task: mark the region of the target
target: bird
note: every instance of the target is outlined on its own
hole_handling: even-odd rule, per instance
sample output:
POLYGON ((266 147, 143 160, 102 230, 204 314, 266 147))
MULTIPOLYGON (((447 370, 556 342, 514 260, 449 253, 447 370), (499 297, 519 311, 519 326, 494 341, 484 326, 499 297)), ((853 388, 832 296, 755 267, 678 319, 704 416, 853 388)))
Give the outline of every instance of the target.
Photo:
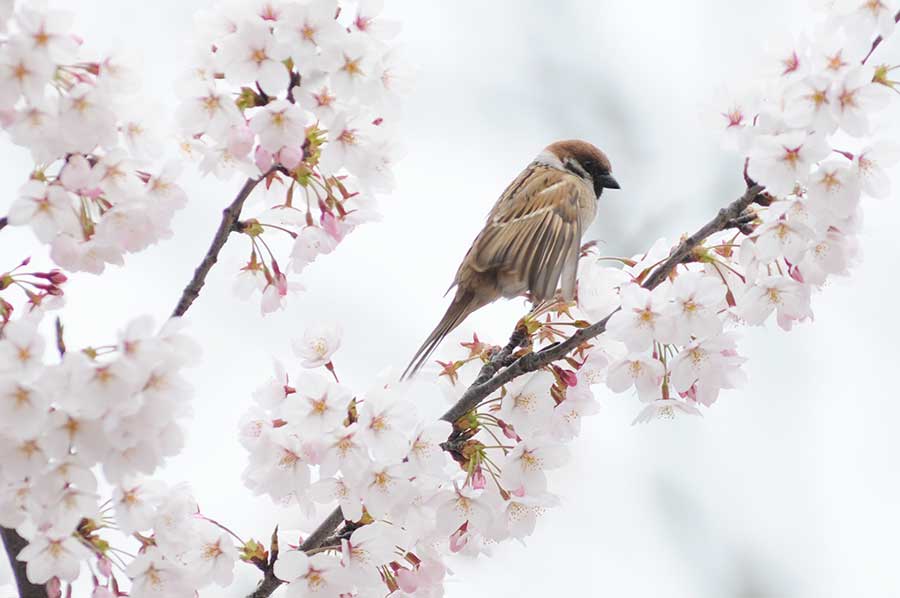
POLYGON ((607 155, 591 143, 581 140, 561 140, 548 145, 508 186, 493 206, 482 229, 466 254, 447 293, 456 286, 456 294, 443 317, 415 354, 400 379, 414 377, 444 338, 476 310, 502 297, 511 299, 528 291, 535 306, 554 296, 561 281, 562 298, 569 302, 574 299, 582 236, 596 216, 598 200, 605 189, 620 189, 607 155))

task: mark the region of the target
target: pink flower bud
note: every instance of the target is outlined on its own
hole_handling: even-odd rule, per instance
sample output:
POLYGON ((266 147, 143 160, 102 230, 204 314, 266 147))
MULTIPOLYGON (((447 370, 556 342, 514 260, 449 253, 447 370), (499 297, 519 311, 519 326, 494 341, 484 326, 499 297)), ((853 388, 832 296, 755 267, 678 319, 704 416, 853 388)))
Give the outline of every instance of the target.
POLYGON ((227 146, 228 150, 233 156, 238 157, 246 156, 252 149, 255 138, 255 136, 251 129, 245 124, 241 124, 232 127, 229 133, 227 146))
POLYGON ((697 399, 697 393, 696 382, 689 388, 683 392, 678 393, 681 398, 689 400, 696 401, 697 399))
POLYGON ((61 598, 62 594, 61 587, 61 583, 58 577, 52 577, 46 584, 46 591, 48 598, 61 598))
POLYGON ((554 369, 560 378, 567 387, 573 387, 577 385, 577 375, 573 371, 569 370, 565 370, 554 365, 554 369))
POLYGON ((410 594, 414 593, 418 588, 418 581, 415 572, 408 569, 402 568, 396 571, 395 576, 398 586, 403 592, 410 594))
POLYGON ((499 425, 503 433, 507 438, 518 441, 519 437, 512 426, 501 420, 497 420, 499 421, 499 425))
POLYGON ((472 488, 481 490, 486 487, 486 479, 483 470, 479 465, 473 473, 472 478, 472 488))
POLYGON ((327 211, 323 211, 320 220, 322 227, 328 235, 332 237, 335 241, 340 242, 343 237, 343 232, 338 221, 332 213, 327 211))
POLYGON ((98 559, 98 569, 102 575, 108 578, 112 576, 112 565, 110 560, 106 557, 102 557, 98 559))
POLYGON ((466 545, 468 541, 467 527, 465 523, 459 529, 450 536, 450 549, 452 553, 456 553, 462 550, 466 545))
POLYGON ((65 283, 67 280, 67 276, 57 269, 55 269, 48 272, 39 272, 32 274, 36 277, 44 279, 55 285, 59 285, 65 283))
POLYGON ((54 269, 49 272, 49 280, 54 284, 59 285, 67 282, 67 276, 58 269, 54 269))
POLYGON ((258 146, 255 151, 254 158, 256 166, 263 172, 269 171, 274 163, 273 160, 272 154, 260 146, 258 146))
POLYGON ((277 157, 279 163, 289 170, 293 170, 298 167, 304 157, 304 154, 302 148, 285 146, 279 150, 277 157))

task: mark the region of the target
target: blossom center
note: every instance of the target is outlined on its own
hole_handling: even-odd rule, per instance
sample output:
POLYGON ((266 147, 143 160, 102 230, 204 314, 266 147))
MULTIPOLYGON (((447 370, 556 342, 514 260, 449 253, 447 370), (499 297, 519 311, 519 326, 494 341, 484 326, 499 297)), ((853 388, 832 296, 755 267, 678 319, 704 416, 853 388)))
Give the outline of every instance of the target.
POLYGON ((61 540, 53 540, 48 543, 47 552, 54 558, 58 558, 62 555, 64 551, 61 540))
POLYGON ((838 50, 833 56, 828 57, 827 62, 827 69, 834 71, 838 71, 842 68, 848 64, 843 61, 842 54, 842 50, 838 50))
POLYGON ((798 70, 800 63, 799 57, 798 57, 796 52, 792 52, 790 56, 781 61, 785 68, 781 75, 787 75, 798 70))
POLYGON ((12 71, 13 77, 21 83, 23 82, 30 72, 24 64, 25 63, 20 62, 14 67, 12 71))
POLYGON ((13 395, 13 398, 15 402, 17 407, 22 407, 30 403, 30 395, 29 391, 19 385, 13 395))
POLYGON ((39 448, 35 440, 30 440, 22 443, 19 448, 19 451, 29 458, 39 452, 39 448))
POLYGON ((744 115, 740 108, 735 107, 729 112, 722 114, 728 121, 727 128, 743 125, 744 115))
POLYGON ((278 464, 284 468, 291 468, 295 466, 300 460, 299 456, 295 453, 288 450, 284 450, 278 464))
POLYGON ((203 551, 203 557, 208 560, 214 560, 224 553, 223 552, 220 547, 218 541, 214 544, 206 544, 203 551))
POLYGON ((803 146, 798 146, 794 148, 782 147, 785 151, 781 158, 781 161, 787 163, 792 169, 796 169, 800 160, 800 151, 803 146))
POLYGON ((857 90, 850 90, 844 89, 840 95, 838 99, 842 110, 858 106, 855 95, 857 90))
POLYGON ((360 66, 361 58, 353 59, 345 55, 345 63, 341 69, 345 71, 350 75, 363 75, 363 72, 360 66))
POLYGON ((325 396, 321 398, 316 400, 316 399, 311 400, 312 414, 317 415, 323 415, 327 410, 327 401, 325 396))
POLYGON ((328 352, 328 345, 324 338, 316 338, 311 344, 314 353, 320 357, 324 357, 328 352))
POLYGON ((349 145, 355 145, 357 142, 357 138, 354 130, 344 129, 338 137, 338 141, 344 144, 349 145))
POLYGON ((529 470, 533 470, 540 469, 541 464, 542 460, 533 453, 529 451, 524 451, 520 459, 522 464, 523 469, 529 470))
POLYGON ((533 395, 527 394, 522 393, 515 396, 513 400, 514 406, 523 410, 523 411, 530 412, 534 410, 535 401, 535 397, 533 395))
POLYGON ((18 358, 21 362, 25 362, 29 361, 32 357, 31 353, 28 347, 20 347, 17 352, 18 358))
POLYGON ((254 62, 259 66, 268 59, 268 57, 264 48, 260 48, 252 50, 250 57, 251 61, 254 62))
POLYGON ((824 105, 828 103, 827 95, 825 90, 815 89, 813 93, 807 96, 817 109, 824 105))
POLYGON ((832 191, 835 188, 839 188, 842 184, 834 172, 827 172, 822 176, 821 183, 828 191, 832 191))

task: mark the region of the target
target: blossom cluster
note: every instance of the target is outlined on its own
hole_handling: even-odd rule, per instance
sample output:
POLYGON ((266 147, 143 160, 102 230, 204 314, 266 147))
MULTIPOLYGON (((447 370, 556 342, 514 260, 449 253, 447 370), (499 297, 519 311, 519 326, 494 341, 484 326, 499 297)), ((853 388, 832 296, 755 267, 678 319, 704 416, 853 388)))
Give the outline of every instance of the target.
MULTIPOLYGON (((312 512, 313 502, 339 508, 353 532, 336 539, 312 556, 283 546, 273 569, 278 578, 289 583, 287 596, 306 596, 313 589, 325 595, 381 596, 393 591, 393 595, 440 596, 447 567, 445 557, 453 553, 477 554, 492 543, 511 538, 523 539, 533 531, 538 514, 558 501, 547 490, 546 471, 562 465, 568 453, 559 443, 578 434, 580 416, 596 412, 596 404, 586 383, 568 389, 554 374, 542 371, 509 385, 499 403, 493 400, 464 423, 434 422, 409 399, 410 386, 385 379, 358 396, 321 367, 330 362, 341 337, 336 329, 318 326, 297 343, 296 351, 304 360, 304 370, 290 374, 276 362, 275 375, 254 394, 255 404, 242 421, 241 438, 250 455, 244 478, 248 487, 282 505, 297 506, 312 512), (564 399, 558 408, 555 397, 564 399)), ((476 366, 488 345, 472 343, 464 375, 474 377, 476 366)))
POLYGON ((279 264, 277 242, 290 242, 288 268, 298 274, 319 255, 331 252, 354 227, 378 217, 374 194, 389 191, 393 186, 392 164, 398 151, 393 136, 404 75, 389 42, 398 30, 396 24, 380 16, 382 2, 369 0, 355 4, 352 11, 336 0, 293 1, 267 0, 237 3, 197 16, 203 32, 197 40, 194 65, 178 84, 181 103, 177 114, 185 152, 198 160, 202 172, 230 178, 236 171, 250 177, 266 177, 266 192, 254 216, 243 221, 241 230, 252 239, 250 255, 237 280, 236 291, 245 298, 261 291, 263 314, 282 307, 289 290, 301 288, 287 279, 286 269, 279 264))
POLYGON ((97 58, 83 56, 81 40, 71 32, 72 15, 67 12, 44 10, 39 6, 23 5, 11 15, 12 2, 0 16, 0 29, 8 32, 0 41, 0 126, 7 131, 12 142, 30 150, 35 166, 9 210, 8 224, 31 227, 39 240, 51 246, 51 256, 58 265, 70 271, 82 270, 100 274, 107 264, 121 264, 125 253, 140 251, 169 235, 172 216, 186 203, 186 195, 176 183, 179 168, 172 163, 158 164, 163 156, 163 143, 152 115, 159 113, 143 101, 136 70, 128 65, 123 56, 110 54, 97 58))
POLYGON ((625 268, 613 268, 594 256, 582 261, 578 304, 596 320, 621 307, 607 325, 609 337, 622 343, 605 355, 611 362, 602 379, 616 393, 635 389, 639 398, 648 403, 638 421, 679 412, 695 414, 715 401, 721 389, 732 388, 743 381, 734 329, 741 325, 763 325, 772 315, 782 330, 812 318, 811 298, 831 277, 846 275, 857 257, 857 235, 861 220, 860 202, 863 197, 884 198, 891 192, 886 170, 900 159, 900 147, 875 124, 879 112, 888 105, 897 84, 888 78, 895 67, 869 64, 873 38, 888 36, 893 30, 898 8, 884 3, 830 2, 821 36, 801 37, 771 51, 761 92, 736 99, 719 114, 726 142, 746 155, 745 179, 765 187, 765 193, 733 228, 712 236, 653 291, 640 286, 650 270, 669 255, 663 240, 647 253, 624 261, 625 268))
POLYGON ((0 526, 16 529, 29 544, 15 557, 24 562, 30 582, 47 585, 49 596, 59 596, 63 584, 72 582, 90 568, 96 598, 118 595, 115 568, 123 569, 133 581, 131 596, 193 596, 196 587, 228 578, 238 551, 222 531, 197 515, 197 507, 184 487, 169 488, 145 478, 181 449, 184 441, 183 421, 189 410, 190 389, 182 370, 192 364, 199 349, 183 332, 179 319, 170 320, 157 332, 150 318, 137 318, 128 324, 113 344, 68 351, 59 328, 54 353, 60 353, 60 360, 48 360, 49 346, 41 331, 50 303, 5 322, 0 330, 0 511, 0 526), (143 550, 133 561, 111 547, 113 541, 126 544, 130 535, 140 540, 143 550), (170 590, 176 584, 185 591, 158 594, 160 583, 170 590), (110 485, 113 489, 109 500, 101 499, 110 485), (221 546, 217 553, 209 545, 221 546))

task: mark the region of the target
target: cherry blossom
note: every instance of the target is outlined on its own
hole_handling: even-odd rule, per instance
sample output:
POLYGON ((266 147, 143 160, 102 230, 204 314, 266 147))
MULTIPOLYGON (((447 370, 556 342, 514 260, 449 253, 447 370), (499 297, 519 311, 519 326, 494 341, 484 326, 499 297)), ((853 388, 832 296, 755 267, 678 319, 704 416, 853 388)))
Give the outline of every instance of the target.
POLYGON ((316 368, 328 364, 334 352, 339 349, 341 341, 342 331, 339 325, 319 322, 306 328, 302 338, 294 341, 293 346, 295 354, 302 359, 301 366, 308 368, 316 368))
POLYGON ((554 444, 531 440, 524 440, 516 445, 514 449, 507 454, 502 469, 501 480, 506 487, 512 490, 524 489, 525 493, 532 495, 541 495, 547 490, 546 470, 560 467, 567 461, 568 453, 565 448, 554 444))
POLYGON ((630 351, 642 351, 649 348, 653 340, 659 332, 659 327, 667 328, 664 311, 667 299, 668 287, 661 286, 654 290, 650 291, 636 284, 630 284, 623 287, 621 291, 621 311, 614 314, 607 325, 607 329, 613 337, 624 342, 630 351))

